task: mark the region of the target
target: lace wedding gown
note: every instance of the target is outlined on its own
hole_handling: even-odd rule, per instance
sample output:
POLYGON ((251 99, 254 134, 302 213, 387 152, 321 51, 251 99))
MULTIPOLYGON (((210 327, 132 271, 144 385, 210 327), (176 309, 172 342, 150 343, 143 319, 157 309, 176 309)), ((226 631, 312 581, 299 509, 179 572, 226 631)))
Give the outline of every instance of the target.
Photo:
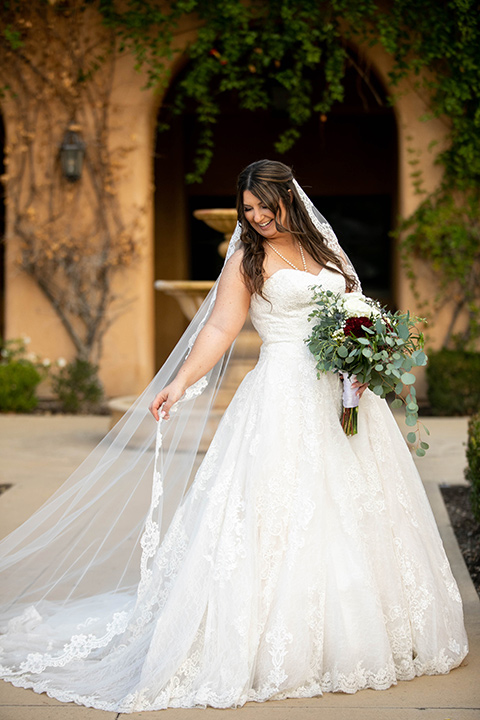
POLYGON ((12 620, 3 641, 3 676, 15 685, 30 687, 62 700, 119 712, 205 705, 224 707, 287 697, 308 697, 331 691, 352 693, 364 688, 382 689, 421 674, 445 673, 459 664, 467 653, 461 601, 426 496, 408 449, 385 402, 367 390, 360 402, 359 434, 347 439, 339 423, 341 394, 339 378, 331 373, 316 377, 314 361, 303 339, 311 332, 308 318, 313 283, 336 292, 344 290, 344 279, 325 267, 318 276, 289 269, 278 271, 264 283, 265 298, 253 296, 250 316, 264 343, 257 366, 243 380, 222 421, 192 485, 151 562, 151 570, 134 599, 115 609, 97 598, 77 603, 44 619, 35 608, 12 620), (95 634, 98 623, 109 613, 112 619, 102 637, 95 634))

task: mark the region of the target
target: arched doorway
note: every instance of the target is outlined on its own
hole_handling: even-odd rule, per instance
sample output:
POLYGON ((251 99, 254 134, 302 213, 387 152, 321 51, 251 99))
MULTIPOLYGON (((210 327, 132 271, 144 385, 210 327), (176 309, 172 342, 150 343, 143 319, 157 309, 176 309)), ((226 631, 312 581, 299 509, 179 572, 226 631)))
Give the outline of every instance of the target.
MULTIPOLYGON (((365 292, 392 306, 395 302, 393 290, 393 249, 390 235, 397 213, 398 146, 395 115, 379 77, 373 70, 359 72, 359 63, 355 60, 346 71, 344 101, 335 105, 327 118, 314 116, 302 130, 302 138, 290 152, 280 155, 274 151, 274 142, 286 124, 281 95, 276 106, 267 111, 253 113, 239 110, 232 96, 222 102, 220 119, 215 130, 215 156, 201 184, 186 186, 184 181, 194 150, 195 118, 187 113, 175 119, 171 129, 157 136, 155 164, 155 218, 156 278, 214 279, 222 265, 216 249, 223 237, 192 217, 196 208, 234 207, 236 176, 241 169, 252 161, 266 157, 279 160, 293 166, 297 178, 332 225, 359 272, 365 292)), ((173 300, 157 296, 157 365, 162 361, 180 334, 181 324, 174 316, 173 300)))

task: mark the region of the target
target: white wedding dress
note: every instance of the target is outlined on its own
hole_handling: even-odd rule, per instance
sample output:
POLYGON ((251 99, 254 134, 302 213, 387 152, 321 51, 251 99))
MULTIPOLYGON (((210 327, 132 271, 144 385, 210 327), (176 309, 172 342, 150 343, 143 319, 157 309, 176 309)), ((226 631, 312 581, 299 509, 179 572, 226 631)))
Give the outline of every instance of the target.
POLYGON ((340 425, 341 383, 334 373, 317 377, 314 360, 304 342, 311 329, 308 318, 312 284, 338 292, 344 289, 343 278, 326 267, 317 276, 289 269, 279 270, 264 283, 265 300, 256 294, 251 301, 251 318, 263 341, 258 365, 244 379, 225 414, 208 451, 160 546, 156 546, 154 525, 148 526, 141 546, 154 548, 149 566, 135 598, 125 598, 124 606, 109 607, 108 597, 79 601, 45 619, 34 607, 11 621, 2 641, 2 676, 14 684, 47 693, 58 699, 118 712, 197 706, 231 707, 250 701, 313 696, 336 691, 352 693, 365 688, 383 689, 422 674, 442 674, 459 665, 467 651, 461 601, 420 479, 405 442, 385 402, 367 390, 360 402, 358 435, 347 438, 340 425), (112 618, 100 640, 96 630, 108 615, 112 618))

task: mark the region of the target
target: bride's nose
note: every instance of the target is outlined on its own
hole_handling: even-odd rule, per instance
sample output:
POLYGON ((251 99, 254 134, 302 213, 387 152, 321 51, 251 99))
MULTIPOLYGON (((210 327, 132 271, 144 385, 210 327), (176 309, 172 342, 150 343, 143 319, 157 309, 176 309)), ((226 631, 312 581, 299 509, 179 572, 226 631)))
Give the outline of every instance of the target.
POLYGON ((263 218, 263 212, 259 209, 255 210, 254 211, 254 222, 258 223, 262 222, 263 218))

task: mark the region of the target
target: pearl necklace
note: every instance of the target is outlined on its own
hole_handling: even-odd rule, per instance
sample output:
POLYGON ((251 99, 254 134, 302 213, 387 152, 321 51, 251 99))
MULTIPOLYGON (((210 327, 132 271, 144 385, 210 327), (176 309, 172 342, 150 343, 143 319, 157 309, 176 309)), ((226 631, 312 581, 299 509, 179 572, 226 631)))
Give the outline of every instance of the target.
MULTIPOLYGON (((289 265, 294 269, 298 271, 302 271, 297 266, 282 255, 269 241, 265 240, 266 244, 282 259, 289 265)), ((305 258, 303 248, 300 242, 297 241, 299 247, 302 260, 303 268, 303 272, 308 272, 305 258)))

